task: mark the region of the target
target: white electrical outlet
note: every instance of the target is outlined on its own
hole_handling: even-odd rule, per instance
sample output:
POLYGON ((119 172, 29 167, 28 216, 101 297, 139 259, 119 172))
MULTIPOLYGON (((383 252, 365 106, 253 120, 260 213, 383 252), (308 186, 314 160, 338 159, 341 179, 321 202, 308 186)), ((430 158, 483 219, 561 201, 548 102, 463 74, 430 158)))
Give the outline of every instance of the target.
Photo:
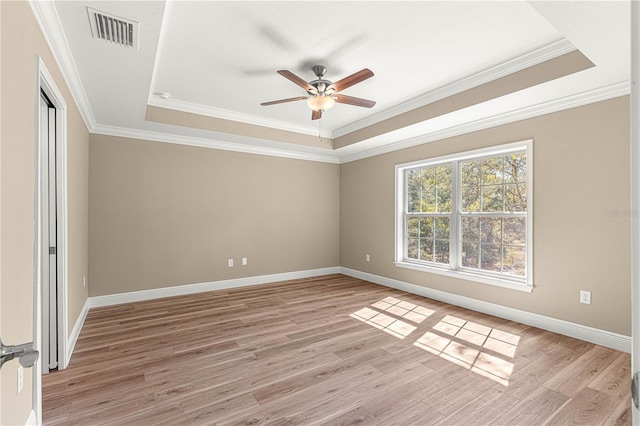
POLYGON ((24 382, 24 370, 21 364, 18 368, 17 373, 17 394, 20 394, 23 388, 24 382))
POLYGON ((589 291, 580 290, 580 303, 585 304, 591 304, 591 292, 589 291))
POLYGON ((248 262, 248 261, 247 257, 243 257, 242 260, 242 266, 247 266, 248 262))
POLYGON ((368 254, 365 255, 365 260, 366 262, 370 262, 370 255, 368 254))
POLYGON ((228 259, 228 267, 233 267, 234 263, 233 259, 228 259))
POLYGON ((83 276, 83 288, 86 288, 86 276, 83 276))

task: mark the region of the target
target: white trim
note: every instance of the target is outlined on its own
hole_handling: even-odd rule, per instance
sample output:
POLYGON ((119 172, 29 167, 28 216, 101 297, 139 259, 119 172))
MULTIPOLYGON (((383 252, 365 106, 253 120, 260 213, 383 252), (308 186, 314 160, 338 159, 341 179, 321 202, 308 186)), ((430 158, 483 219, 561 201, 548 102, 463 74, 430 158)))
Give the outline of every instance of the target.
POLYGON ((430 267, 401 261, 399 262, 394 262, 395 266, 398 267, 429 273, 433 273, 459 279, 500 287, 523 292, 530 293, 533 291, 533 287, 523 282, 511 281, 487 275, 475 274, 464 270, 446 269, 447 268, 430 267))
MULTIPOLYGON (((561 39, 510 60, 411 99, 400 104, 339 128, 332 132, 328 130, 322 132, 323 137, 336 138, 434 102, 538 64, 576 50, 574 46, 566 39, 561 39)), ((161 100, 156 98, 151 94, 148 101, 148 105, 244 123, 310 135, 317 135, 317 130, 308 126, 303 126, 257 116, 176 100, 161 100)))
POLYGON ((335 138, 337 138, 385 120, 443 99, 516 72, 571 52, 577 49, 569 41, 564 38, 525 54, 461 79, 418 96, 400 104, 339 128, 333 132, 335 138))
MULTIPOLYGON (((523 108, 465 123, 399 141, 390 140, 388 144, 375 148, 361 151, 351 155, 340 156, 340 163, 343 164, 416 146, 453 137, 523 120, 602 101, 630 94, 630 81, 626 80, 614 84, 566 97, 523 108)), ((339 153, 339 149, 335 151, 339 153)))
MULTIPOLYGON (((277 120, 270 119, 262 117, 208 106, 171 99, 164 100, 156 98, 152 93, 147 104, 151 106, 173 110, 215 118, 264 127, 318 137, 318 129, 314 127, 299 125, 277 120)), ((327 138, 333 138, 333 133, 329 130, 323 129, 321 133, 322 137, 327 138)))
POLYGON ((27 419, 25 423, 25 426, 35 426, 38 424, 37 421, 37 416, 35 411, 33 410, 31 410, 27 419))
POLYGON ((131 292, 100 296, 95 296, 88 299, 90 308, 108 306, 147 300, 226 289, 257 285, 262 284, 327 275, 340 273, 340 266, 324 268, 257 276, 248 277, 202 283, 198 283, 131 292))
POLYGON ((87 96, 83 86, 63 29, 53 1, 49 1, 27 0, 30 6, 46 40, 61 71, 63 77, 80 112, 86 126, 90 130, 97 124, 87 96))
POLYGON ((200 147, 253 154, 286 158, 311 161, 339 164, 339 158, 334 155, 327 155, 317 154, 259 146, 255 146, 195 137, 175 135, 164 133, 123 128, 113 126, 97 125, 92 129, 92 133, 119 137, 136 139, 200 147))
MULTIPOLYGON (((301 153, 294 151, 265 148, 266 152, 252 146, 247 148, 239 144, 188 137, 179 137, 140 130, 119 128, 97 124, 63 31, 54 3, 34 0, 28 0, 30 5, 66 81, 88 129, 92 133, 118 135, 123 132, 130 133, 128 137, 197 146, 202 146, 240 152, 249 152, 257 154, 341 164, 395 151, 422 144, 513 122, 629 94, 631 82, 625 81, 582 93, 451 127, 408 139, 394 140, 392 134, 388 135, 386 144, 377 148, 361 150, 354 154, 340 156, 340 149, 333 151, 334 156, 326 156, 301 153), (119 129, 111 133, 109 129, 119 129)), ((423 95, 398 106, 340 128, 332 132, 334 138, 351 132, 404 112, 408 111, 483 83, 575 50, 575 47, 563 39, 501 64, 423 95)), ((198 106, 184 104, 184 109, 193 108, 193 112, 203 113, 198 106)), ((149 104, 166 107, 166 103, 150 101, 149 104)))
MULTIPOLYGON (((630 177, 631 195, 630 199, 631 245, 631 292, 632 304, 631 327, 633 339, 632 345, 631 370, 632 375, 640 370, 640 217, 638 213, 640 209, 640 2, 631 0, 631 79, 632 83, 630 107, 630 177)), ((632 425, 640 426, 640 408, 632 402, 631 406, 632 412, 632 425)))
MULTIPOLYGON (((36 96, 39 106, 40 90, 43 89, 56 109, 56 140, 57 182, 57 240, 56 244, 58 264, 58 325, 59 329, 58 334, 58 369, 66 369, 68 362, 66 355, 66 338, 68 334, 68 320, 67 316, 68 306, 68 231, 67 154, 67 104, 41 57, 37 56, 37 71, 39 76, 36 96)), ((37 123, 41 123, 38 118, 37 123)))
POLYGON ((345 275, 360 279, 454 305, 528 325, 618 350, 629 353, 631 349, 631 337, 583 325, 549 317, 467 297, 389 278, 347 268, 341 267, 339 272, 345 275))
POLYGON ((71 358, 80 333, 85 321, 90 308, 90 303, 88 298, 85 302, 73 328, 68 338, 67 343, 67 350, 66 354, 67 364, 71 358))

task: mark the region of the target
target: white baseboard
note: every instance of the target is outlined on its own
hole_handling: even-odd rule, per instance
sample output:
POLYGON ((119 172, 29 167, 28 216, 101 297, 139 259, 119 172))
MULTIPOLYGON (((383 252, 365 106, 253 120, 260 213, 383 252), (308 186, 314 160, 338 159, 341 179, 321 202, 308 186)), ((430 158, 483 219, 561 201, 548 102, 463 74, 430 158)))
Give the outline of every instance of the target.
MULTIPOLYGON (((90 297, 85 302, 83 306, 80 314, 76 321, 72 330, 67 340, 66 350, 66 362, 67 366, 70 361, 74 349, 83 325, 85 321, 87 315, 90 308, 90 297)), ((66 368, 66 364, 64 367, 62 368, 66 368)))
POLYGON ((421 286, 356 270, 340 267, 340 273, 382 285, 458 306, 536 327, 554 332, 625 352, 630 353, 632 344, 631 337, 570 322, 495 304, 474 299, 421 286))
POLYGON ((36 426, 37 424, 37 417, 36 412, 32 409, 30 412, 28 417, 25 423, 25 426, 36 426))
POLYGON ((290 280, 340 273, 340 266, 317 269, 273 274, 225 280, 212 282, 192 284, 147 290, 92 297, 88 299, 89 307, 93 308, 147 300, 175 296, 240 287, 290 280))

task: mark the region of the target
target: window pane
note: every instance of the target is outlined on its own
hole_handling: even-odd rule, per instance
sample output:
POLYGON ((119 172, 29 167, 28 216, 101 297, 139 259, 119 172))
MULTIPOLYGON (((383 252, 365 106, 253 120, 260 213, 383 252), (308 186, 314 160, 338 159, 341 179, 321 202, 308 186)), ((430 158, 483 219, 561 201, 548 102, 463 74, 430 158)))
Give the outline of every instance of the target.
POLYGON ((429 186, 434 187, 436 184, 436 178, 435 167, 431 166, 432 167, 427 167, 421 170, 423 171, 422 176, 422 186, 425 187, 429 186))
POLYGON ((477 268, 478 266, 478 262, 479 244, 475 243, 463 242, 462 245, 462 266, 466 267, 477 268))
POLYGON ((430 239, 424 239, 420 241, 420 259, 422 260, 429 261, 433 261, 434 247, 434 240, 430 239))
POLYGON ((463 242, 479 242, 479 218, 471 217, 462 217, 461 220, 461 233, 463 242))
POLYGON ((421 192, 419 191, 410 191, 409 193, 408 191, 407 208, 407 212, 409 213, 420 212, 421 204, 421 192))
POLYGON ((470 161, 466 162, 461 162, 461 187, 475 186, 479 186, 480 182, 480 165, 479 161, 470 161))
POLYGON ((407 189, 410 192, 420 191, 422 184, 421 178, 422 174, 422 169, 414 169, 406 171, 406 175, 407 189))
POLYGON ((482 212, 502 212, 504 207, 503 206, 503 185, 491 185, 489 186, 482 186, 481 189, 482 195, 482 212))
POLYGON ((480 212, 480 187, 466 187, 462 189, 462 211, 467 212, 480 212))
POLYGON ((412 217, 411 217, 407 219, 407 236, 410 237, 415 237, 419 236, 420 228, 420 218, 412 217))
POLYGON ((422 198, 421 211, 424 212, 431 213, 436 212, 436 185, 428 185, 423 188, 422 194, 422 198))
POLYGON ((526 184, 522 183, 516 184, 505 184, 505 211, 514 212, 525 212, 527 208, 527 203, 526 184))
POLYGON ((481 171, 482 185, 490 185, 501 184, 504 182, 503 175, 503 161, 502 157, 496 157, 481 160, 481 171))
POLYGON ((482 243, 491 244, 501 244, 502 239, 501 234, 501 218, 480 218, 480 237, 482 243))
POLYGON ((447 213, 451 212, 451 187, 444 187, 439 183, 436 196, 437 200, 437 211, 440 212, 447 213))
POLYGON ((436 240, 435 245, 435 261, 439 263, 443 263, 448 264, 449 262, 449 240, 436 240))
POLYGON ((525 247, 521 246, 504 246, 503 251, 504 263, 503 272, 514 275, 523 276, 525 275, 526 256, 526 251, 525 247))
POLYGON ((410 259, 418 259, 419 253, 419 239, 415 238, 408 238, 407 241, 407 257, 410 259))
POLYGON ((486 244, 481 244, 481 268, 479 269, 490 271, 501 272, 501 249, 500 245, 486 244))
POLYGON ((449 240, 450 236, 449 218, 435 218, 435 239, 444 239, 449 240))
POLYGON ((420 237, 423 238, 433 238, 433 218, 421 218, 420 221, 420 237))
POLYGON ((518 182, 526 182, 526 175, 527 171, 526 164, 526 157, 524 153, 519 153, 517 154, 512 154, 504 156, 504 160, 505 182, 509 183, 518 182))
POLYGON ((503 244, 516 245, 524 246, 526 243, 526 218, 503 218, 503 244))

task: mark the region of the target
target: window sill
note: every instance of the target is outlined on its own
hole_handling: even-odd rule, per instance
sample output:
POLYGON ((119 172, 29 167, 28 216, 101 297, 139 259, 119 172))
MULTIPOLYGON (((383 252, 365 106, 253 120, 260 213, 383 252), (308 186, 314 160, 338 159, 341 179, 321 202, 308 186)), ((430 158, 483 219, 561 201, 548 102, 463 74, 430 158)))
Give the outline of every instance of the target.
POLYGON ((415 270, 422 272, 433 273, 450 277, 471 281, 519 291, 529 293, 533 292, 533 286, 524 282, 514 281, 475 274, 464 271, 460 271, 442 268, 424 266, 406 262, 394 262, 395 266, 397 267, 415 270))

